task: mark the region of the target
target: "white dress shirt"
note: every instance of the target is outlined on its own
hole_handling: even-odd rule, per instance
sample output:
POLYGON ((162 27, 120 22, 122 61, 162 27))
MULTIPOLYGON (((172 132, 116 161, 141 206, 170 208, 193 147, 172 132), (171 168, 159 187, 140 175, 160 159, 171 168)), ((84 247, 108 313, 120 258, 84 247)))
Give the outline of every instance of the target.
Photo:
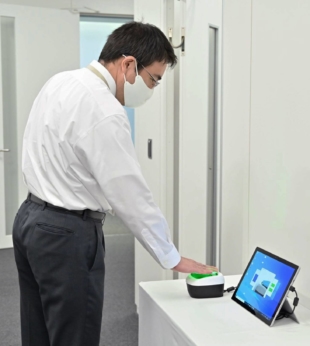
POLYGON ((116 83, 108 71, 96 60, 90 64, 105 77, 109 87, 97 76, 87 68, 59 73, 51 78, 43 87, 33 104, 25 131, 23 144, 22 167, 24 180, 30 192, 48 203, 71 210, 114 211, 123 221, 139 241, 163 268, 172 268, 180 262, 180 255, 171 240, 169 228, 163 215, 156 204, 142 174, 131 138, 131 129, 125 110, 115 97, 116 83))

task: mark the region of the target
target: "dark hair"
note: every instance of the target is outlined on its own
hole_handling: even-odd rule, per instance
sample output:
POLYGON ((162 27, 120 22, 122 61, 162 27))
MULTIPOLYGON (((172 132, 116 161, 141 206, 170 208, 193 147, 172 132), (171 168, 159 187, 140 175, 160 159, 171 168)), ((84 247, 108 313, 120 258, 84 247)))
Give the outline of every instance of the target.
POLYGON ((125 55, 130 55, 134 56, 139 64, 145 66, 145 67, 150 65, 156 61, 160 62, 163 61, 173 67, 177 62, 177 58, 171 45, 167 38, 161 30, 154 25, 137 22, 132 21, 123 25, 115 30, 110 34, 106 43, 100 55, 99 60, 103 60, 108 63, 116 60, 125 55))

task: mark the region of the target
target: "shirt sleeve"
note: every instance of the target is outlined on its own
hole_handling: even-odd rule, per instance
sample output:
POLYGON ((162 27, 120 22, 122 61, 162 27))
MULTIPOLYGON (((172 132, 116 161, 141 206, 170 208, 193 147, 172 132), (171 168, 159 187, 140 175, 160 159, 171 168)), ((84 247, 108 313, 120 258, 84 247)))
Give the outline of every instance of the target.
POLYGON ((124 115, 112 115, 107 117, 91 129, 75 144, 74 149, 77 156, 86 169, 90 172, 101 188, 105 197, 115 212, 122 220, 142 245, 164 269, 170 269, 174 267, 179 263, 181 259, 180 255, 171 240, 169 227, 162 213, 158 207, 154 202, 153 197, 142 174, 140 166, 137 160, 135 150, 131 138, 130 127, 128 122, 124 115))

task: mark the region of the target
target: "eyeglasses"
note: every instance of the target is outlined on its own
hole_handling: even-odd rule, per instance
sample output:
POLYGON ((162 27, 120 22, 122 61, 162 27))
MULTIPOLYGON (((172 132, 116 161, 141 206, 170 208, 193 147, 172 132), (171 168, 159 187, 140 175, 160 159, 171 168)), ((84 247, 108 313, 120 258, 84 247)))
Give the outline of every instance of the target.
MULTIPOLYGON (((151 78, 153 83, 153 87, 155 87, 159 85, 160 83, 159 81, 154 78, 154 77, 142 64, 137 61, 137 60, 136 58, 136 62, 140 64, 144 70, 148 73, 151 78)), ((126 57, 128 56, 123 54, 124 57, 126 57)))
POLYGON ((155 88, 157 86, 161 83, 159 81, 155 79, 151 73, 141 64, 140 64, 147 73, 148 73, 152 80, 155 88))

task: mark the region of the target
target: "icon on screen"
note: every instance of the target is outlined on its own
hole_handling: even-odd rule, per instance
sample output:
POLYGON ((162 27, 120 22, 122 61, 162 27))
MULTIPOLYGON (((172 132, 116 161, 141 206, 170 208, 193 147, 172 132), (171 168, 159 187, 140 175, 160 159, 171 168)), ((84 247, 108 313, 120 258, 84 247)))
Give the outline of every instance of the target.
POLYGON ((264 298, 268 296, 271 298, 279 281, 276 278, 275 280, 276 274, 273 273, 263 268, 260 270, 256 270, 256 271, 250 283, 251 286, 253 291, 258 294, 264 298))

